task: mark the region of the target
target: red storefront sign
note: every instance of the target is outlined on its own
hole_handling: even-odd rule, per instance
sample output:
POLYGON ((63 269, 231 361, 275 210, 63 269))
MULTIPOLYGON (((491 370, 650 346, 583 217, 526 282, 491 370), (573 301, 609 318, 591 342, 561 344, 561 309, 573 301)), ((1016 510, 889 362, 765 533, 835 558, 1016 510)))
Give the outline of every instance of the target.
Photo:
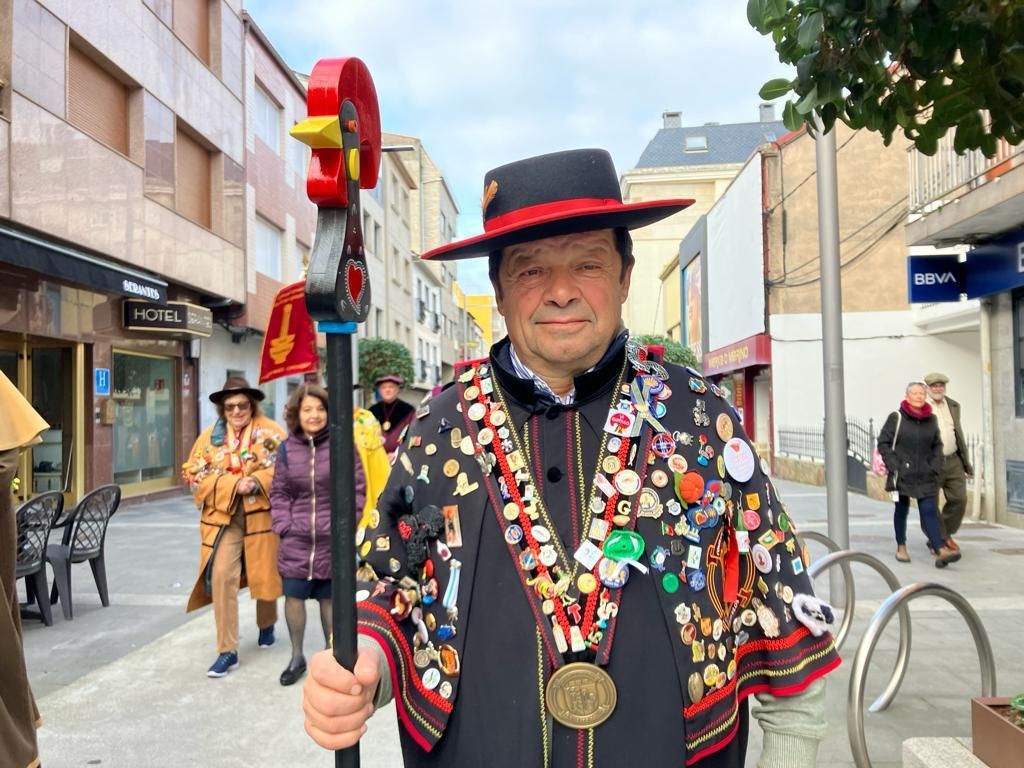
POLYGON ((714 376, 753 366, 763 366, 771 364, 771 340, 769 334, 757 334, 746 339, 704 354, 703 363, 703 375, 708 376, 714 376))

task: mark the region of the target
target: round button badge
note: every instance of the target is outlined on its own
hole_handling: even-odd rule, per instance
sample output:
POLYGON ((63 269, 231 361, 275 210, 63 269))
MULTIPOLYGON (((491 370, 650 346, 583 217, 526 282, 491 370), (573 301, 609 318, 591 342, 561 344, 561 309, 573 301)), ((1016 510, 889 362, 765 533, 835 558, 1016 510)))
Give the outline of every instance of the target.
POLYGON ((747 482, 753 475, 756 464, 754 454, 748 443, 743 439, 734 437, 727 441, 722 452, 726 470, 733 479, 739 482, 747 482))
POLYGON ((483 403, 475 402, 468 409, 467 414, 472 421, 479 421, 483 419, 487 412, 487 408, 483 403))
POLYGON ((672 454, 667 460, 668 467, 676 474, 684 474, 688 468, 688 464, 685 458, 679 454, 672 454))
POLYGON ((771 572, 772 568, 772 558, 770 553, 764 545, 757 543, 751 549, 751 556, 755 566, 760 572, 766 574, 771 572))
POLYGON ((668 477, 667 473, 660 469, 657 469, 651 472, 651 481, 654 486, 658 488, 663 488, 667 486, 668 482, 668 477))
POLYGON ((625 469, 618 472, 614 478, 614 484, 617 490, 623 495, 630 496, 636 494, 640 487, 641 482, 637 473, 630 469, 625 469))
POLYGON ((513 524, 506 528, 504 536, 506 541, 510 544, 516 544, 520 542, 523 536, 523 530, 519 525, 513 524))
POLYGON ((727 413, 721 413, 716 419, 716 430, 718 435, 723 442, 728 442, 733 436, 733 426, 732 421, 727 413))

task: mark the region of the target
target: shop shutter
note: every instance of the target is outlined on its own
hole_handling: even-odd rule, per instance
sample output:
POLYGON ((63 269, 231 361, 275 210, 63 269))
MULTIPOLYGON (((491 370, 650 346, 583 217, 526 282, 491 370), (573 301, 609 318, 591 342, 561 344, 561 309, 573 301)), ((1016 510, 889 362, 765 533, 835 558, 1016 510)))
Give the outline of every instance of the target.
POLYGON ((175 194, 176 208, 180 213, 207 228, 211 227, 210 184, 210 152, 179 126, 176 133, 176 190, 175 194))
POLYGON ((209 0, 174 0, 173 13, 173 27, 176 34, 200 59, 209 64, 210 58, 209 9, 209 0))
POLYGON ((71 45, 69 49, 68 72, 68 118, 71 123, 100 141, 123 154, 128 155, 128 90, 126 86, 106 71, 79 49, 71 45))

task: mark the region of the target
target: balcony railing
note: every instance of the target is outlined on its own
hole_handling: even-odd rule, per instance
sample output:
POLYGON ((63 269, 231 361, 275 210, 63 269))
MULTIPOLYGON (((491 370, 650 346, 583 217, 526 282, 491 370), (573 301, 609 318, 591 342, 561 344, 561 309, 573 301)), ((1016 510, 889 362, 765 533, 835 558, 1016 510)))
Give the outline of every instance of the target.
POLYGON ((933 156, 925 156, 910 146, 909 179, 909 213, 926 213, 981 186, 994 180, 1010 169, 1024 163, 1024 145, 1012 146, 1002 139, 998 142, 996 156, 987 159, 978 149, 962 155, 955 153, 953 132, 949 132, 939 143, 938 150, 933 156))

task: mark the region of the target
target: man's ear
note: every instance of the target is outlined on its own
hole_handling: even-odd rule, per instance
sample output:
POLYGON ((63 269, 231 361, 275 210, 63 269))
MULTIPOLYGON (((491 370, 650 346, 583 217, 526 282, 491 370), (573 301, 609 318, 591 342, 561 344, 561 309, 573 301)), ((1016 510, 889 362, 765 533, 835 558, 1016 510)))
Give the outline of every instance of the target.
POLYGON ((634 263, 630 263, 625 269, 622 281, 621 280, 620 303, 624 304, 628 297, 631 279, 631 275, 634 263))
POLYGON ((497 278, 491 281, 495 297, 496 307, 500 315, 505 316, 503 305, 503 296, 499 284, 500 280, 500 276, 497 276, 497 278))

